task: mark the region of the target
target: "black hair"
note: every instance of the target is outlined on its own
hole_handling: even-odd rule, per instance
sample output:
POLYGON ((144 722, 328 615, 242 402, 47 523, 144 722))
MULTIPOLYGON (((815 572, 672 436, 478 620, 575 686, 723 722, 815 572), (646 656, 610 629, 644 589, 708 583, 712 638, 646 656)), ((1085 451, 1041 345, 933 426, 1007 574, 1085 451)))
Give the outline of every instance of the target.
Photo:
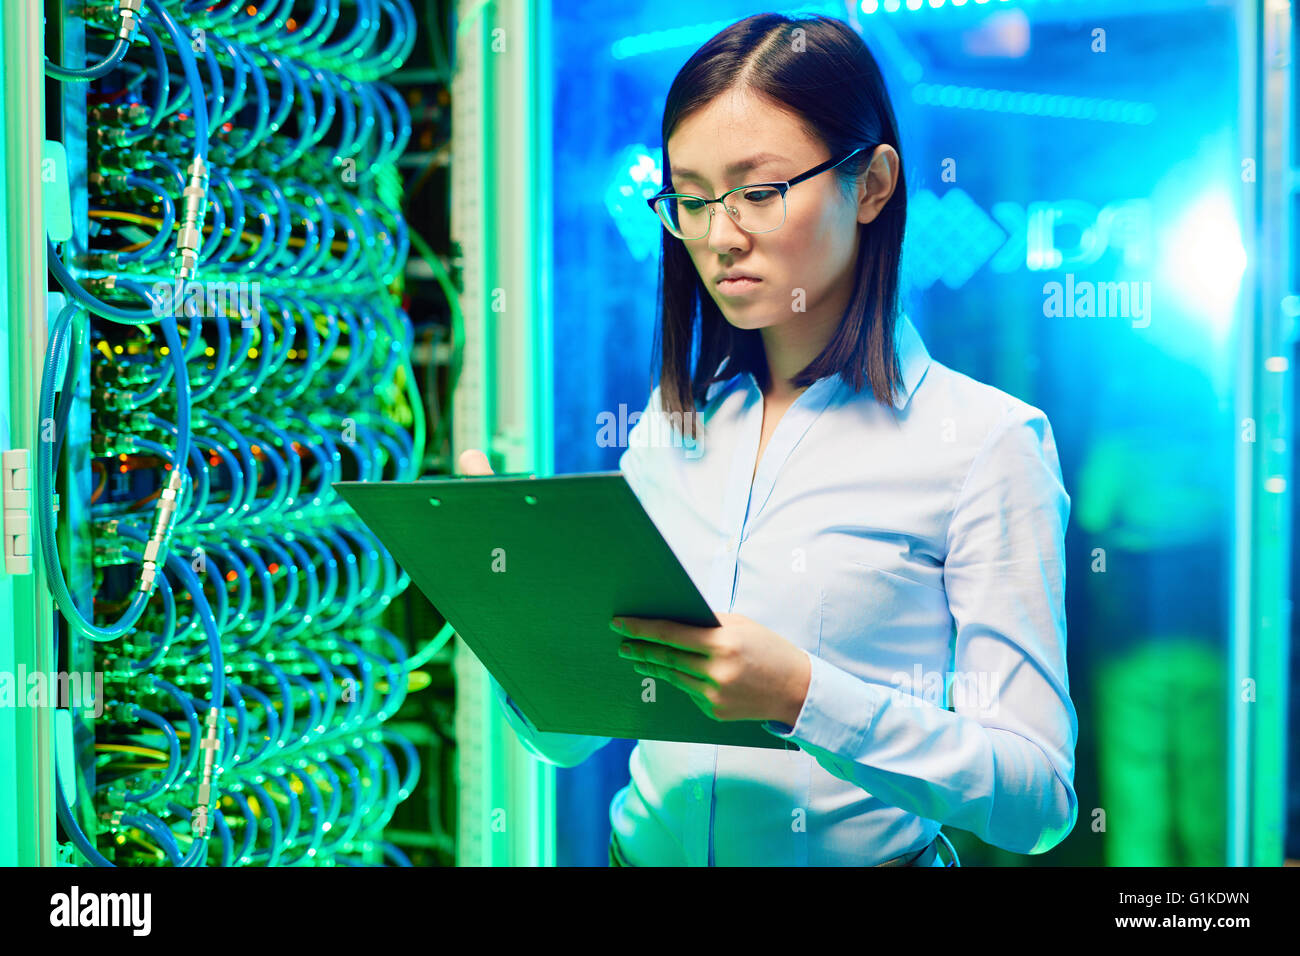
MULTIPOLYGON (((861 38, 844 21, 824 16, 794 19, 772 12, 739 20, 710 39, 681 67, 667 94, 662 121, 664 183, 672 181, 666 143, 678 124, 728 90, 745 89, 792 113, 810 137, 824 144, 836 159, 862 146, 863 151, 831 172, 847 195, 868 166, 875 146, 887 143, 902 155, 893 109, 877 62, 861 38)), ((687 434, 695 435, 696 414, 711 383, 750 370, 764 390, 769 384, 760 330, 738 329, 728 323, 705 286, 683 242, 663 229, 658 322, 655 336, 661 408, 672 419, 689 423, 687 434), (713 374, 724 357, 731 357, 721 377, 713 374), (691 355, 699 350, 693 369, 691 355)), ((894 395, 902 387, 894 331, 899 309, 900 262, 906 217, 906 189, 901 163, 894 192, 872 222, 860 225, 854 290, 838 329, 826 347, 792 381, 797 388, 841 371, 856 393, 869 383, 875 398, 892 410, 894 395)))

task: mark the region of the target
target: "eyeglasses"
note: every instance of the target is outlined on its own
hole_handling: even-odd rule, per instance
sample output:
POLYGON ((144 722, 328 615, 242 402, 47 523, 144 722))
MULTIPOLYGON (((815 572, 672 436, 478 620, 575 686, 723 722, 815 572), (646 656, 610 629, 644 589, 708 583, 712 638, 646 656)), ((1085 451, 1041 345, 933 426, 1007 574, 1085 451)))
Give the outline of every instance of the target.
POLYGON ((671 234, 684 241, 702 238, 708 234, 714 212, 712 204, 719 203, 737 226, 750 233, 758 234, 775 231, 784 224, 786 217, 786 193, 790 187, 839 166, 867 147, 859 147, 838 160, 829 160, 787 181, 756 183, 737 187, 714 199, 688 194, 681 194, 663 191, 647 199, 648 204, 671 234))

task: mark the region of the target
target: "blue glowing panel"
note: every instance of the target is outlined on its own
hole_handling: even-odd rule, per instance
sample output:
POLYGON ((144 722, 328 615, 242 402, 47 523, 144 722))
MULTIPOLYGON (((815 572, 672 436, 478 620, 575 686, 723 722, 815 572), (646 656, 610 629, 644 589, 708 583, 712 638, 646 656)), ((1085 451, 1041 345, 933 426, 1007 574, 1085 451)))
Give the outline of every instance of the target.
POLYGON ((628 252, 635 261, 642 262, 657 256, 661 246, 659 221, 652 215, 647 215, 649 208, 645 200, 657 193, 663 185, 662 148, 652 149, 641 144, 635 144, 622 151, 613 164, 613 174, 605 193, 605 209, 625 242, 628 252))
POLYGON ((913 281, 918 289, 926 289, 941 279, 952 290, 961 287, 1006 244, 1008 235, 989 214, 980 208, 964 190, 955 187, 938 196, 929 190, 918 190, 910 205, 907 240, 913 244, 907 249, 914 264, 913 281))

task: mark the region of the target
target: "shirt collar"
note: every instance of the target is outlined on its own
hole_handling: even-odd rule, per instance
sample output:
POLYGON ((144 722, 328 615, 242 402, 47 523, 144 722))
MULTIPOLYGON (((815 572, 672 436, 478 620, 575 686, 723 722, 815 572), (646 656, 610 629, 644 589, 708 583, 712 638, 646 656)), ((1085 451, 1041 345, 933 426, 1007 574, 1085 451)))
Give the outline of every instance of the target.
MULTIPOLYGON (((894 405, 900 411, 906 406, 930 365, 931 357, 918 332, 907 314, 903 313, 899 317, 895 331, 895 347, 898 354, 902 377, 902 390, 895 398, 894 405)), ((724 381, 713 382, 706 393, 705 404, 711 403, 717 394, 732 387, 737 381, 747 378, 757 388, 757 384, 751 372, 739 373, 724 381)), ((718 367, 714 375, 720 374, 729 361, 727 356, 718 367)), ((847 386, 841 373, 837 373, 834 377, 847 386)), ((864 389, 864 394, 870 394, 870 389, 864 389)))
POLYGON ((895 336, 895 347, 898 354, 902 377, 902 389, 900 394, 896 396, 894 404, 899 411, 905 408, 929 367, 931 358, 925 345, 907 313, 903 313, 896 325, 895 336))

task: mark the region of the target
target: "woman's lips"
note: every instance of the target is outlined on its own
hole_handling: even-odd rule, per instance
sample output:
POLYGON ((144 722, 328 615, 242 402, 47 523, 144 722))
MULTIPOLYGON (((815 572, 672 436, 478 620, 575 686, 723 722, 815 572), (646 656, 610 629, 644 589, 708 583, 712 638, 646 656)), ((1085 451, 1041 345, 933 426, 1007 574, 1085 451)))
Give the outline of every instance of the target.
POLYGON ((754 278, 737 278, 735 279, 725 279, 717 283, 719 291, 726 295, 741 295, 753 290, 763 280, 754 278))

